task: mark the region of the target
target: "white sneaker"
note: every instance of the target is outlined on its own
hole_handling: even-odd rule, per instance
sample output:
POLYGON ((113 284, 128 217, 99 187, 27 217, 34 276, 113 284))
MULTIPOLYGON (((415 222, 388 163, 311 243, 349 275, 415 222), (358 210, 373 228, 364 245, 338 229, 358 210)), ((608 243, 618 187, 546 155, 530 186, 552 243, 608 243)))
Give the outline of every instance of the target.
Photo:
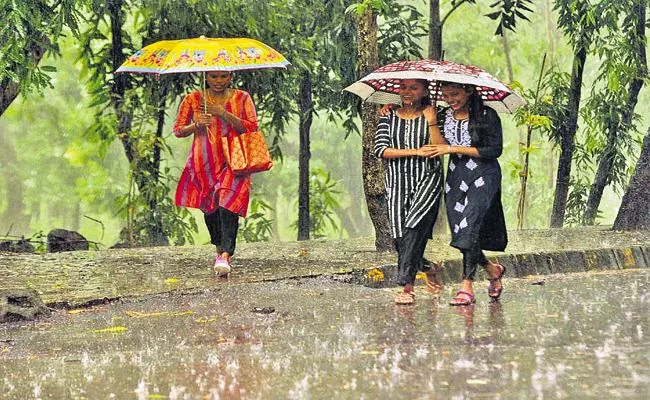
POLYGON ((214 268, 213 266, 214 271, 217 276, 222 277, 226 276, 231 272, 231 268, 230 264, 227 259, 222 258, 219 254, 215 258, 214 268))

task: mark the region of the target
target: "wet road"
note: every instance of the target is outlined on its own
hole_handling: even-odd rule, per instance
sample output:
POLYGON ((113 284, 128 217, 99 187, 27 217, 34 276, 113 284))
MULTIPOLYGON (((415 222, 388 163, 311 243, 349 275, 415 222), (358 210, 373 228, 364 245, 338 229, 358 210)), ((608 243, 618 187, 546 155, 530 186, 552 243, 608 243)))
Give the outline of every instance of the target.
MULTIPOLYGON (((43 301, 50 305, 76 306, 98 300, 149 295, 172 291, 219 287, 222 283, 214 281, 211 265, 214 255, 214 246, 192 246, 182 247, 165 247, 87 251, 47 254, 28 254, 0 253, 0 289, 17 288, 32 288, 39 292, 43 301)), ((371 268, 397 262, 395 253, 377 253, 374 249, 374 238, 357 238, 342 240, 317 240, 297 242, 263 242, 239 244, 235 260, 235 272, 230 279, 234 283, 252 283, 309 276, 364 273, 371 268)), ((613 232, 602 227, 573 229, 525 230, 509 232, 508 254, 615 248, 639 246, 649 249, 647 258, 650 262, 650 232, 613 232)), ((460 258, 460 252, 450 247, 448 235, 440 235, 429 241, 426 256, 431 260, 451 260, 460 258)), ((553 273, 575 271, 575 260, 565 258, 552 268, 553 273)), ((534 268, 524 268, 524 272, 516 276, 524 276, 534 272, 534 268)), ((454 276, 460 280, 460 264, 454 276)), ((509 268, 508 276, 515 276, 514 268, 509 268)))
POLYGON ((187 294, 172 293, 71 311, 57 310, 51 318, 33 323, 0 325, 0 397, 10 399, 48 398, 101 399, 380 399, 389 398, 428 399, 645 399, 650 397, 650 269, 548 275, 529 279, 507 279, 502 303, 489 303, 483 282, 477 282, 477 305, 453 309, 446 304, 455 288, 447 286, 439 299, 418 290, 415 306, 393 306, 394 289, 376 289, 340 283, 324 278, 286 280, 274 282, 228 283, 187 294))

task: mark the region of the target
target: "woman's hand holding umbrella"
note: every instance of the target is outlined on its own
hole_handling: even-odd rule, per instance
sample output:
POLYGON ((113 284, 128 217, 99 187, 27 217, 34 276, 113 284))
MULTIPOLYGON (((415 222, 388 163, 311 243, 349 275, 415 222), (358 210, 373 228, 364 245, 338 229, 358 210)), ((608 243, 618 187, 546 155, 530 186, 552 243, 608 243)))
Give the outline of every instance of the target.
POLYGON ((199 114, 197 119, 195 122, 196 127, 200 129, 204 128, 210 125, 212 117, 213 116, 209 113, 203 113, 199 114))
POLYGON ((215 104, 207 103, 207 106, 202 100, 201 102, 201 110, 206 110, 206 113, 209 115, 222 117, 223 118, 227 112, 223 105, 219 104, 215 104))
POLYGON ((206 116, 207 115, 211 117, 216 116, 222 119, 231 125, 236 129, 238 133, 242 133, 246 130, 239 117, 227 111, 223 105, 219 104, 210 104, 208 101, 207 105, 201 102, 201 109, 207 110, 206 116))

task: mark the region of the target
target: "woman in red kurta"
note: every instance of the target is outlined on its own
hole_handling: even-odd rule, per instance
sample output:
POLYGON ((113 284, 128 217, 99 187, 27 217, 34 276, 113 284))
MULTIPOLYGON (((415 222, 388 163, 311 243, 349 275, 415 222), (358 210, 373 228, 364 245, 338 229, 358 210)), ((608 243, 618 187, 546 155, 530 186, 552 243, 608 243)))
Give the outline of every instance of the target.
POLYGON ((248 209, 250 186, 250 175, 235 175, 226 162, 224 157, 221 138, 226 136, 231 137, 239 134, 258 130, 256 111, 251 97, 247 92, 229 87, 233 75, 229 72, 215 71, 206 73, 206 92, 194 91, 186 96, 180 106, 178 116, 173 129, 175 135, 180 138, 194 135, 191 150, 177 187, 175 199, 176 205, 201 209, 213 244, 218 248, 214 268, 216 275, 225 276, 231 271, 230 257, 234 254, 239 220, 239 216, 245 217, 248 209))

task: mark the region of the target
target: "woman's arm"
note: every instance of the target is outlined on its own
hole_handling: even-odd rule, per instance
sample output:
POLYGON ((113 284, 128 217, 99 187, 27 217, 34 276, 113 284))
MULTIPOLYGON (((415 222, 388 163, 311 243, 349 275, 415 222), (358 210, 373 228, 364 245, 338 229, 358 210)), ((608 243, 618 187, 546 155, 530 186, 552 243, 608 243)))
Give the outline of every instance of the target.
POLYGON ((432 144, 445 144, 446 142, 441 133, 440 128, 438 124, 438 114, 436 109, 433 105, 429 105, 423 110, 423 114, 427 122, 430 136, 429 143, 432 144))
POLYGON ((496 111, 490 108, 486 108, 486 128, 481 132, 483 135, 479 146, 477 146, 478 157, 488 159, 496 159, 502 154, 503 148, 503 142, 501 121, 496 111))
POLYGON ((430 157, 433 151, 431 145, 426 145, 419 148, 399 149, 390 147, 390 134, 389 117, 385 116, 380 118, 377 130, 375 135, 374 154, 379 158, 391 159, 396 158, 417 156, 422 157, 430 157))
POLYGON ((416 156, 423 157, 429 157, 433 156, 433 145, 426 145, 419 148, 407 149, 386 148, 383 153, 382 157, 388 159, 406 157, 416 156))
POLYGON ((196 121, 194 121, 194 115, 192 105, 192 100, 191 95, 187 95, 180 104, 178 114, 175 122, 173 128, 173 132, 175 136, 180 138, 189 136, 197 131, 199 127, 196 121))
POLYGON ((487 109, 487 129, 481 132, 482 137, 479 145, 470 147, 462 146, 452 146, 445 144, 435 146, 435 155, 438 156, 452 153, 466 155, 471 157, 489 159, 496 159, 502 154, 502 132, 500 120, 496 112, 491 109, 487 109))
POLYGON ((476 147, 457 146, 453 146, 446 144, 435 144, 431 146, 433 148, 432 152, 433 156, 442 156, 442 155, 455 153, 456 154, 461 154, 473 157, 480 157, 480 153, 476 147))

